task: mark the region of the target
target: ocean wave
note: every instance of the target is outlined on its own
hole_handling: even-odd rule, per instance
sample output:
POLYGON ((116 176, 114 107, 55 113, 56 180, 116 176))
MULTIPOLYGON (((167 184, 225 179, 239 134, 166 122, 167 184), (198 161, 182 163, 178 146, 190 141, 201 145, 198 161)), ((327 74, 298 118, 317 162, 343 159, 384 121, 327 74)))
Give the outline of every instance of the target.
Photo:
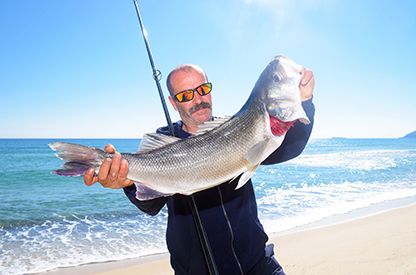
POLYGON ((123 217, 116 219, 107 219, 93 218, 86 216, 81 218, 76 216, 66 217, 56 220, 46 220, 41 224, 37 224, 9 227, 0 227, 0 260, 0 274, 19 274, 36 273, 50 270, 60 267, 76 266, 87 263, 126 259, 164 252, 166 251, 166 245, 163 237, 166 220, 166 214, 150 219, 144 219, 139 216, 133 217, 123 217))
POLYGON ((287 162, 287 164, 291 164, 314 167, 343 168, 354 170, 378 170, 396 167, 401 163, 405 162, 407 158, 414 157, 416 156, 416 152, 413 150, 366 150, 362 151, 352 151, 316 154, 304 154, 294 159, 287 162))
MULTIPOLYGON (((15 159, 12 165, 3 165, 0 169, 4 176, 0 186, 0 200, 3 204, 0 213, 0 274, 23 274, 47 271, 55 268, 138 257, 166 251, 165 236, 167 213, 165 208, 159 215, 150 218, 140 214, 134 206, 130 205, 123 193, 105 189, 100 186, 85 187, 80 179, 61 178, 50 175, 50 171, 60 165, 46 146, 46 140, 19 140, 15 141, 3 141, 4 147, 15 159), (31 157, 21 155, 28 143, 39 149, 31 157)), ((300 226, 334 215, 397 198, 416 196, 415 170, 416 152, 414 145, 402 140, 361 140, 337 139, 312 141, 301 156, 282 164, 260 167, 253 178, 260 218, 267 232, 277 232, 300 226)), ((129 151, 122 146, 135 149, 138 141, 112 140, 121 151, 129 151)), ((103 145, 109 142, 102 140, 80 140, 87 145, 103 145)))
POLYGON ((258 199, 258 205, 261 219, 263 224, 268 232, 280 232, 321 220, 328 217, 340 214, 344 214, 354 210, 371 206, 378 203, 409 197, 416 196, 416 183, 410 180, 408 181, 386 182, 380 183, 346 182, 335 184, 323 184, 310 186, 304 185, 300 187, 278 188, 268 188, 265 192, 268 194, 258 199))

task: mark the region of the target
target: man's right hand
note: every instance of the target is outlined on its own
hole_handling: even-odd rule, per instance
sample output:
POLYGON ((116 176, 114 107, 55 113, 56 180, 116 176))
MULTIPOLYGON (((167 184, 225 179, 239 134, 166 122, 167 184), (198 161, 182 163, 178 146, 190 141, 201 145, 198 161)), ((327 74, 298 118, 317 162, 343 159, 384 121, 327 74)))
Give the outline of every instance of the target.
POLYGON ((115 189, 126 187, 134 183, 127 178, 128 168, 128 164, 127 160, 122 158, 120 154, 115 149, 113 145, 107 144, 104 149, 108 153, 113 153, 114 155, 112 159, 109 158, 105 159, 100 168, 98 174, 95 174, 93 167, 87 170, 84 175, 84 183, 89 186, 93 185, 94 183, 99 182, 103 187, 115 189))

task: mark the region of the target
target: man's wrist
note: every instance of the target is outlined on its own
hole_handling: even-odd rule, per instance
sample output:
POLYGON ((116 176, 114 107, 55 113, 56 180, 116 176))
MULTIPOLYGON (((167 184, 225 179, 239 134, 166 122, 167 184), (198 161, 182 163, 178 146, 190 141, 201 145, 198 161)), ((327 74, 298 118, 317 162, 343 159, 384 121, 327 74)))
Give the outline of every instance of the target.
POLYGON ((134 191, 135 193, 136 188, 134 182, 135 181, 130 181, 130 184, 129 184, 124 187, 123 188, 129 191, 134 191))

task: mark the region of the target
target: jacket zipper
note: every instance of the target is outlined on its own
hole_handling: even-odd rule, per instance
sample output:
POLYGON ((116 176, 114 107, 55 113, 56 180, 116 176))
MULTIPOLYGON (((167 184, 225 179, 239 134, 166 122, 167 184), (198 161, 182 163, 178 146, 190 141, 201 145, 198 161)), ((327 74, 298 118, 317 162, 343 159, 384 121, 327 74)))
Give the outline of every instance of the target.
POLYGON ((244 273, 241 265, 236 254, 234 247, 234 236, 233 231, 231 225, 231 223, 229 219, 223 202, 222 193, 218 185, 217 188, 219 193, 221 204, 225 219, 226 219, 227 223, 230 233, 231 237, 231 241, 230 243, 232 252, 235 259, 239 268, 241 274, 244 275, 244 273))

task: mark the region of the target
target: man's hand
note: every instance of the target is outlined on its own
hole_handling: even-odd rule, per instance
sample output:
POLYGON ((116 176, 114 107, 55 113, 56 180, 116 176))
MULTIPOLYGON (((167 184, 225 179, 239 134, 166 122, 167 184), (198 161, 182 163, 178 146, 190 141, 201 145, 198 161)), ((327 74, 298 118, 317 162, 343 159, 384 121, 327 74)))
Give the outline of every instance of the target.
POLYGON ((91 168, 86 171, 84 175, 84 183, 89 186, 93 185, 94 183, 99 182, 103 187, 115 189, 126 187, 134 183, 127 178, 128 168, 128 163, 126 159, 122 159, 120 154, 115 149, 113 145, 107 144, 104 149, 108 153, 115 153, 112 159, 109 158, 105 159, 99 170, 98 175, 93 174, 95 169, 91 168))
POLYGON ((300 88, 301 98, 302 101, 305 101, 313 97, 313 91, 315 83, 313 72, 309 69, 305 68, 303 68, 301 72, 301 79, 299 87, 300 88))

